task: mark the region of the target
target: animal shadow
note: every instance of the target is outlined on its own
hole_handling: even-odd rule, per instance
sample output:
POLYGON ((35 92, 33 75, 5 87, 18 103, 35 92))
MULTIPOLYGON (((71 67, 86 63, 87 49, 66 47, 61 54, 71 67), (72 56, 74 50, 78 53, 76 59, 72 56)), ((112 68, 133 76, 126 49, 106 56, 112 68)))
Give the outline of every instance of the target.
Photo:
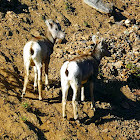
MULTIPOLYGON (((122 87, 128 86, 130 90, 135 89, 139 89, 140 87, 140 79, 136 77, 133 75, 131 75, 127 81, 128 82, 116 81, 108 81, 108 83, 106 83, 102 80, 98 80, 95 82, 95 86, 94 91, 93 93, 95 98, 95 102, 105 103, 109 103, 111 107, 107 108, 102 108, 96 107, 96 111, 94 112, 94 116, 91 117, 91 119, 88 115, 80 120, 80 122, 85 124, 88 125, 92 123, 94 123, 97 125, 106 123, 111 121, 120 119, 127 120, 131 120, 133 119, 140 120, 140 100, 137 100, 136 96, 134 96, 135 100, 135 101, 132 99, 127 97, 122 91, 122 87), (113 116, 113 117, 108 118, 104 119, 103 117, 109 115, 109 114, 113 116)), ((91 101, 90 95, 88 94, 89 92, 89 88, 87 84, 86 89, 86 97, 85 97, 87 101, 91 101)), ((131 94, 133 94, 132 91, 131 94)), ((127 94, 127 91, 126 92, 127 94)))
POLYGON ((46 140, 44 133, 37 127, 35 125, 28 121, 25 121, 25 123, 29 128, 29 129, 34 131, 34 133, 38 136, 38 140, 46 140))

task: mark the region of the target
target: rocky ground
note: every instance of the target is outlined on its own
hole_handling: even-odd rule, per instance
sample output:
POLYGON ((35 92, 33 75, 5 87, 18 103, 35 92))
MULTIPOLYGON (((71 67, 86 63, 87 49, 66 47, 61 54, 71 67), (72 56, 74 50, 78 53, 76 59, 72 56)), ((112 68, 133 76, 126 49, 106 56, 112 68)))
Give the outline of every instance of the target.
POLYGON ((112 14, 108 15, 99 12, 85 4, 80 0, 6 0, 0 0, 0 139, 12 139, 44 140, 46 139, 51 140, 55 139, 62 140, 71 140, 69 139, 80 140, 86 139, 89 140, 114 140, 136 140, 140 139, 140 54, 140 15, 139 0, 107 0, 104 2, 110 2, 114 5, 112 14), (104 38, 108 44, 108 48, 111 53, 111 57, 104 57, 101 62, 99 69, 99 74, 96 81, 94 93, 96 104, 96 110, 94 114, 90 107, 90 100, 88 82, 86 85, 86 101, 78 103, 79 122, 73 120, 73 113, 71 100, 72 96, 72 92, 70 89, 67 105, 67 119, 62 119, 61 102, 60 69, 64 61, 71 59, 81 54, 89 53, 94 47, 92 40, 92 35, 96 35, 100 38, 104 38), (61 44, 57 43, 55 44, 49 67, 49 76, 50 88, 47 92, 43 87, 43 101, 38 101, 38 94, 33 93, 33 73, 31 68, 30 80, 27 93, 24 99, 20 99, 23 85, 23 78, 24 74, 22 53, 23 47, 27 41, 38 35, 44 36, 46 30, 46 26, 43 19, 51 19, 58 20, 66 34, 66 38, 65 42, 61 44))

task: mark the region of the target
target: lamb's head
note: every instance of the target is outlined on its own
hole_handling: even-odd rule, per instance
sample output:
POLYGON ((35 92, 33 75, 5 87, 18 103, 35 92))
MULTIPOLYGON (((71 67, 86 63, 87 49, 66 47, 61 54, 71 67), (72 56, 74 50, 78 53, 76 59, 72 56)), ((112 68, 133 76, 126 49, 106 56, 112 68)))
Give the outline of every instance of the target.
POLYGON ((55 39, 64 39, 65 38, 65 34, 61 29, 61 28, 60 24, 56 22, 51 19, 49 19, 45 21, 46 25, 47 25, 48 29, 50 32, 54 40, 55 39))
POLYGON ((103 38, 98 45, 96 47, 93 53, 93 55, 99 59, 103 59, 101 58, 105 56, 110 56, 111 55, 108 49, 108 46, 105 40, 103 38))

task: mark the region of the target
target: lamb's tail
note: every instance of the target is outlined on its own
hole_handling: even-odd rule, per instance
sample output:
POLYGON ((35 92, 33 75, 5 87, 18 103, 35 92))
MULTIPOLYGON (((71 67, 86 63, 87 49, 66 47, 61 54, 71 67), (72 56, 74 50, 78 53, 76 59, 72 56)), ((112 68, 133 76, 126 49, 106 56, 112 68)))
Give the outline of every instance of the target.
POLYGON ((69 61, 67 61, 62 65, 61 70, 61 77, 64 76, 64 77, 68 77, 69 73, 68 68, 69 61))
POLYGON ((68 78, 69 73, 68 69, 66 67, 66 69, 65 73, 68 78))
POLYGON ((30 46, 30 54, 33 55, 34 55, 33 45, 33 41, 30 46))

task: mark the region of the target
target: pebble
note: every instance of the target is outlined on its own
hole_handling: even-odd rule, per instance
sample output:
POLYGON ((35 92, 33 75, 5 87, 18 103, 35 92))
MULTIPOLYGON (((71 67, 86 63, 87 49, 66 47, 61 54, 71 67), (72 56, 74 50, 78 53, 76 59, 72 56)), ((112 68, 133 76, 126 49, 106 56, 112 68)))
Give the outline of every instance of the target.
POLYGON ((116 68, 117 69, 121 69, 122 65, 123 67, 123 62, 121 61, 119 61, 113 64, 116 68))
POLYGON ((129 27, 131 23, 132 22, 128 19, 126 20, 125 21, 125 25, 129 27))

